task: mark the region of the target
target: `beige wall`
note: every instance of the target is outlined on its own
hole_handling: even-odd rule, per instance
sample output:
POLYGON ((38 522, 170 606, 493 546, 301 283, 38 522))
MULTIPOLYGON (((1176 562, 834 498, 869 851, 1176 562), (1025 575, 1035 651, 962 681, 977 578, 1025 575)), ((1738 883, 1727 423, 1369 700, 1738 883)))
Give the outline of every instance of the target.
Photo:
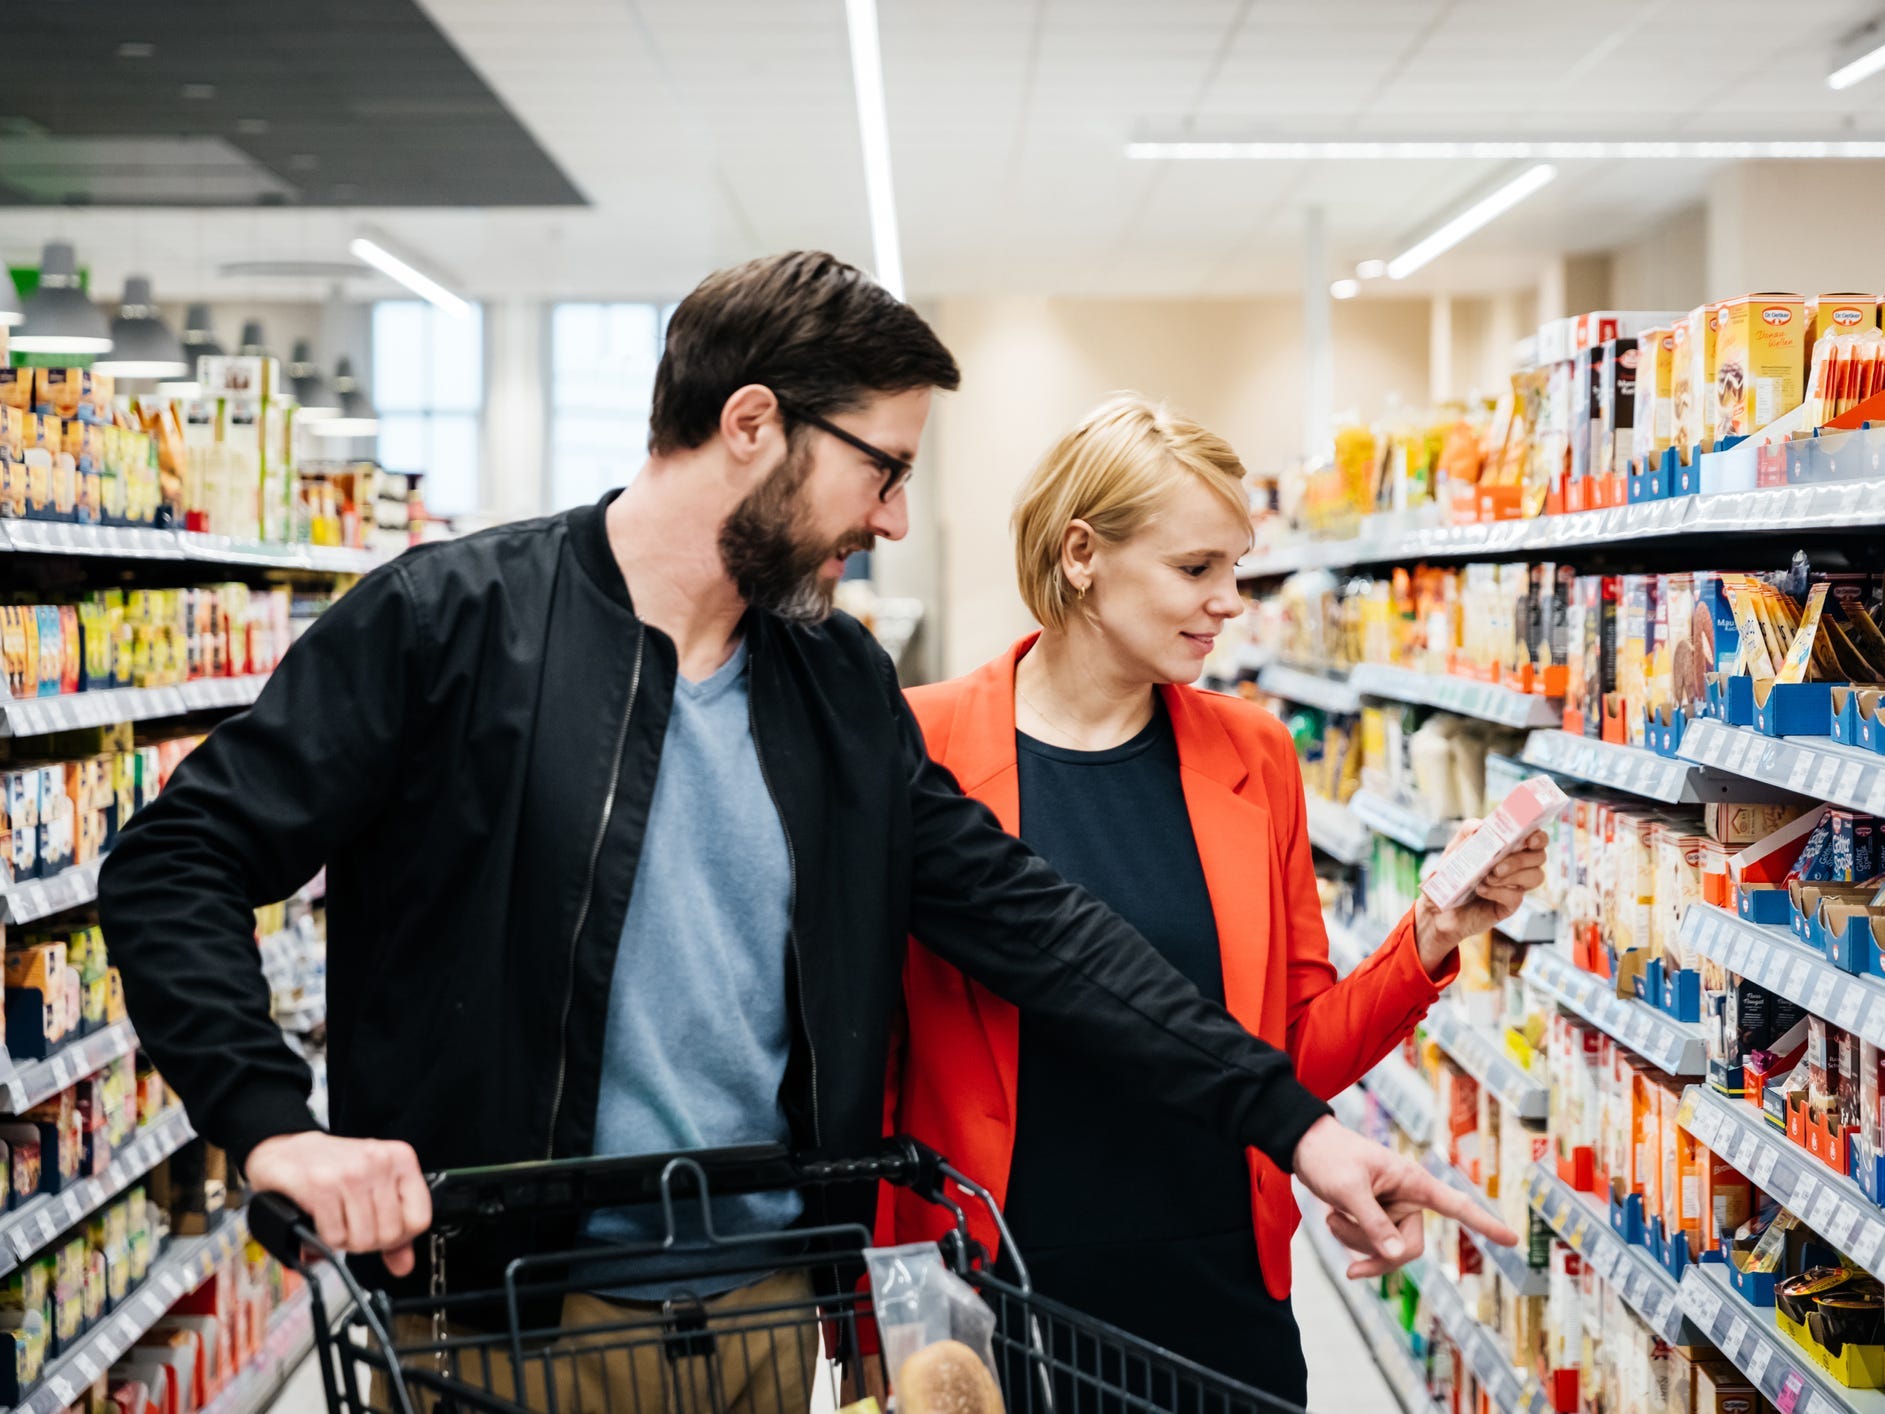
POLYGON ((1711 295, 1708 265, 1708 208, 1700 203, 1677 212, 1611 253, 1611 292, 1615 308, 1634 310, 1671 310, 1695 308, 1711 295))
POLYGON ((1881 282, 1878 232, 1885 227, 1885 161, 1799 162, 1761 161, 1723 167, 1711 183, 1706 218, 1706 259, 1709 282, 1703 298, 1719 299, 1756 291, 1791 291, 1806 294, 1876 290, 1881 282))
MULTIPOLYGON (((963 366, 963 388, 938 403, 931 458, 940 576, 936 619, 942 630, 940 672, 955 675, 982 663, 1030 625, 1015 588, 1007 520, 1017 488, 1035 461, 1086 409, 1113 390, 1132 389, 1170 401, 1229 439, 1252 469, 1276 468, 1294 459, 1302 443, 1303 368, 1301 307, 1292 299, 1181 301, 1016 298, 943 300, 934 310, 936 328, 963 366)), ((1427 301, 1382 299, 1338 303, 1333 312, 1335 407, 1373 415, 1393 399, 1421 406, 1426 399, 1429 327, 1427 301)))

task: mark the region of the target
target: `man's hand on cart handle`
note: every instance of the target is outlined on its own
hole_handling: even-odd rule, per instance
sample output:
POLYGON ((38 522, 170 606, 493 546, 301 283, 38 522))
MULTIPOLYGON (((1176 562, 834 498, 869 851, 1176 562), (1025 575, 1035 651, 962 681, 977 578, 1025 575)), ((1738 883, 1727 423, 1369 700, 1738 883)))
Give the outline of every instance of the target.
POLYGON ((245 1172, 253 1189, 283 1194, 309 1215, 322 1241, 336 1252, 379 1252, 392 1275, 405 1276, 414 1269, 413 1241, 429 1229, 432 1218, 431 1195, 412 1148, 405 1142, 339 1138, 317 1130, 269 1138, 256 1146, 249 1155, 245 1172))
POLYGON ((1468 1195, 1446 1184, 1413 1161, 1342 1127, 1327 1115, 1310 1127, 1294 1150, 1294 1176, 1329 1207, 1329 1225, 1336 1238, 1360 1256, 1346 1270, 1350 1279, 1369 1278, 1397 1268, 1419 1256, 1423 1246, 1422 1211, 1430 1209, 1471 1228, 1498 1245, 1516 1246, 1518 1236, 1468 1195))

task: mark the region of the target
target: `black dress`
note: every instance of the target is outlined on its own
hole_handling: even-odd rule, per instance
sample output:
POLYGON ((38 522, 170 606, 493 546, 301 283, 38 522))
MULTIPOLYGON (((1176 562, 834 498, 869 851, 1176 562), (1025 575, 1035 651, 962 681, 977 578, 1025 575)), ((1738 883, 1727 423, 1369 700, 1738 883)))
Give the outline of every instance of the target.
MULTIPOLYGON (((1291 1303, 1272 1298, 1264 1287, 1254 1237, 1248 1166, 1243 1149, 1167 1106, 1122 1091, 1092 1059, 1064 1043, 1053 1025, 1022 1014, 1016 1140, 1005 1213, 1039 1292, 1299 1407, 1305 1402, 1306 1371, 1291 1303)), ((1184 801, 1176 741, 1162 701, 1149 724, 1129 742, 1104 752, 1073 752, 1017 734, 1021 838, 1060 872, 1120 913, 1207 997, 1222 1003, 1224 988, 1215 920, 1184 801)))

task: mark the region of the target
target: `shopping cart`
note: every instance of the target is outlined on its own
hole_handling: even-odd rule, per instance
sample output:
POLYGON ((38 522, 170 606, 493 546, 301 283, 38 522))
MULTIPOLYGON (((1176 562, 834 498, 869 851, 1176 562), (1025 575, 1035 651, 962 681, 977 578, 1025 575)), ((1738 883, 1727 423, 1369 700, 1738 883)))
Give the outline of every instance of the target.
POLYGON ((501 1414, 799 1414, 884 1392, 888 1384, 868 1294, 857 1280, 871 1234, 854 1224, 794 1228, 783 1234, 736 1236, 715 1232, 712 1196, 886 1181, 909 1189, 951 1213, 954 1227, 938 1246, 949 1269, 971 1284, 996 1317, 991 1350, 1008 1414, 1301 1414, 1292 1406, 1032 1292, 1024 1261, 989 1193, 915 1141, 899 1138, 871 1157, 849 1161, 804 1161, 773 1145, 630 1159, 596 1159, 457 1171, 429 1177, 434 1209, 431 1294, 404 1299, 364 1290, 301 1213, 277 1195, 257 1194, 251 1204, 250 1231, 283 1264, 304 1272, 309 1261, 331 1262, 353 1301, 330 1317, 317 1280, 310 1283, 321 1376, 331 1414, 436 1414, 463 1409, 501 1414), (439 1275, 453 1239, 477 1224, 517 1223, 636 1204, 658 1205, 662 1240, 533 1255, 508 1262, 499 1287, 448 1294, 439 1275), (598 1263, 608 1264, 611 1292, 633 1280, 637 1264, 656 1264, 663 1285, 697 1281, 706 1293, 746 1287, 739 1304, 682 1296, 634 1304, 591 1297, 598 1263), (1011 1277, 996 1276, 944 1181, 990 1211, 1011 1277))

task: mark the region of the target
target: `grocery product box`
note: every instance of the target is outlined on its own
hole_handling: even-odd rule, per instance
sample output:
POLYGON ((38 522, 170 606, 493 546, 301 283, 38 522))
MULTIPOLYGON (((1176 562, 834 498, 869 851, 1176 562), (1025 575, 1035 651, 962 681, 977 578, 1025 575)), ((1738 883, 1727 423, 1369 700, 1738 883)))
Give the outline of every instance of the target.
POLYGON ((1757 294, 1726 301, 1721 305, 1716 354, 1717 429, 1719 437, 1746 436, 1795 409, 1803 400, 1808 334, 1805 299, 1794 294, 1757 294))

